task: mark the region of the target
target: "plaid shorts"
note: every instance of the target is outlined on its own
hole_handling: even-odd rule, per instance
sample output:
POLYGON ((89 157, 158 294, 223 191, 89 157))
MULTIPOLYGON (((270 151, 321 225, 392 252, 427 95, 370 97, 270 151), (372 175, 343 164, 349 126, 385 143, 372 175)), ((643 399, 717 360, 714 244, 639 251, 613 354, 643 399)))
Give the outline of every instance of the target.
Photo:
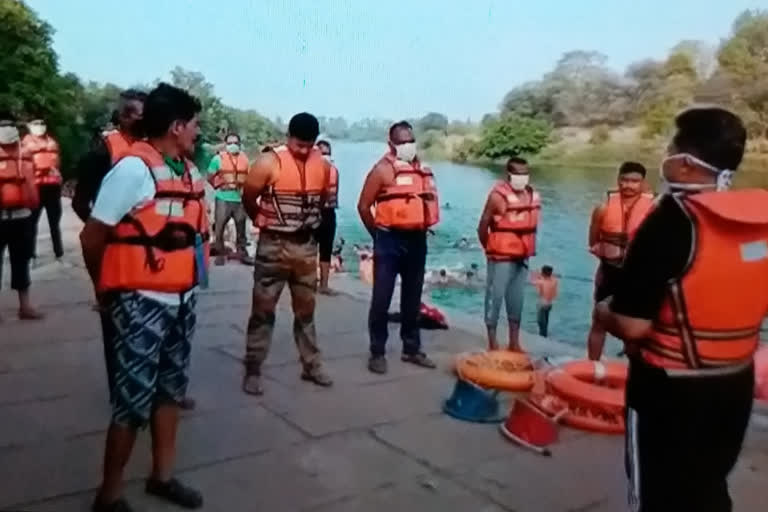
POLYGON ((188 383, 188 372, 191 348, 190 341, 195 329, 196 317, 195 311, 196 295, 191 295, 184 304, 176 306, 161 303, 136 292, 121 292, 110 297, 102 316, 106 363, 112 408, 112 423, 144 429, 148 423, 155 405, 166 403, 179 403, 185 396, 188 383))

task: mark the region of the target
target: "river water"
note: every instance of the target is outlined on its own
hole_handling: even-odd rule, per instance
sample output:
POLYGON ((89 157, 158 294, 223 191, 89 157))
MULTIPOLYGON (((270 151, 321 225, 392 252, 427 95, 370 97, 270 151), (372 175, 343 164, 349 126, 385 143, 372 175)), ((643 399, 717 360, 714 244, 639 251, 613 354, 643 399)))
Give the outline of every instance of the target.
MULTIPOLYGON (((604 199, 606 190, 615 185, 616 170, 548 167, 531 169, 531 183, 540 192, 542 200, 542 215, 538 233, 538 253, 530 262, 531 269, 537 269, 546 264, 552 265, 560 279, 560 296, 553 309, 550 321, 550 334, 553 338, 577 345, 584 345, 591 315, 593 283, 596 261, 587 251, 587 235, 589 219, 593 207, 604 199)), ((452 268, 468 268, 473 262, 478 264, 484 277, 485 257, 476 240, 476 227, 489 190, 502 175, 502 170, 447 162, 428 162, 435 174, 442 204, 450 203, 451 209, 441 208, 441 220, 429 242, 428 269, 452 268), (468 238, 473 246, 467 250, 459 250, 452 246, 462 237, 468 238)), ((344 257, 345 265, 351 272, 356 272, 357 260, 352 250, 352 244, 371 244, 370 238, 360 222, 356 209, 357 199, 367 172, 386 149, 385 144, 336 142, 333 147, 333 157, 340 171, 340 204, 337 235, 347 241, 344 257)), ((476 287, 434 288, 427 291, 428 300, 439 306, 446 306, 477 316, 478 323, 482 324, 484 291, 483 282, 476 287)), ((522 325, 528 332, 536 332, 536 298, 532 286, 526 288, 522 325)), ((737 184, 768 187, 767 173, 750 173, 738 177, 737 184)), ((649 169, 649 179, 655 186, 657 169, 649 169)))

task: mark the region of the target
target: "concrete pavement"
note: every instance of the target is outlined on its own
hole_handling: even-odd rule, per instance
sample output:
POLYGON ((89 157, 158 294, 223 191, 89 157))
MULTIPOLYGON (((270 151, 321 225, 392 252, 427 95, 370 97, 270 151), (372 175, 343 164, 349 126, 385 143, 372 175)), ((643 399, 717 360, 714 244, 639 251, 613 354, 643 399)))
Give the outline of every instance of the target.
MULTIPOLYGON (((333 389, 319 389, 298 379, 300 370, 291 333, 292 318, 286 292, 279 308, 275 337, 265 372, 265 397, 247 397, 240 390, 245 327, 250 307, 251 269, 233 264, 212 268, 212 289, 201 293, 194 345, 190 395, 198 401, 197 410, 184 414, 179 437, 178 474, 205 494, 205 511, 250 512, 263 510, 312 512, 381 511, 475 511, 479 512, 574 511, 604 512, 626 510, 622 438, 587 434, 565 429, 551 459, 521 450, 503 439, 494 426, 463 423, 444 416, 439 408, 454 386, 449 366, 456 352, 483 347, 479 322, 454 314, 458 326, 448 331, 424 331, 425 350, 440 363, 440 370, 430 371, 399 363, 397 332, 393 325, 389 375, 371 376, 365 368, 367 350, 365 289, 344 277, 333 284, 349 292, 338 297, 318 297, 317 325, 327 370, 337 380, 333 389)), ((91 292, 77 251, 71 250, 62 264, 43 265, 34 270, 34 298, 48 317, 41 323, 23 323, 15 319, 15 297, 5 288, 0 297, 0 443, 0 510, 65 512, 88 510, 99 477, 103 444, 109 413, 98 315, 90 309, 91 292)), ((737 511, 764 511, 768 496, 768 423, 757 417, 731 483, 737 511)), ((149 466, 149 437, 143 433, 129 466, 128 497, 139 511, 178 510, 143 495, 142 484, 149 466)), ((529 336, 525 343, 537 352, 564 354, 570 350, 529 336)))

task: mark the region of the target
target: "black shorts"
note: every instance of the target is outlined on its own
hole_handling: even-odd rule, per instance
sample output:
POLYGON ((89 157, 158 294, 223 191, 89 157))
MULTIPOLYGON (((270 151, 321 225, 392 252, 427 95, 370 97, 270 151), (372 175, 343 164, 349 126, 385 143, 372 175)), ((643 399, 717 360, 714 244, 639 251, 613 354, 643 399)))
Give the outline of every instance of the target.
POLYGON ((11 288, 18 291, 26 291, 30 286, 30 270, 29 266, 35 243, 35 225, 31 216, 18 219, 0 219, 0 283, 2 283, 4 252, 8 246, 8 257, 10 264, 11 288))
POLYGON ((706 512, 730 512, 732 507, 727 485, 727 477, 737 460, 751 413, 754 376, 753 366, 733 375, 706 377, 669 377, 664 370, 652 367, 639 360, 631 360, 626 391, 627 399, 626 469, 629 482, 629 495, 633 509, 641 512, 667 510, 706 512))
POLYGON ((328 208, 322 210, 321 223, 317 231, 317 239, 319 247, 319 258, 320 262, 329 263, 331 259, 336 228, 336 209, 328 208))
POLYGON ((611 296, 613 296, 617 288, 621 270, 619 267, 601 262, 597 272, 595 283, 594 298, 595 302, 599 302, 611 296))

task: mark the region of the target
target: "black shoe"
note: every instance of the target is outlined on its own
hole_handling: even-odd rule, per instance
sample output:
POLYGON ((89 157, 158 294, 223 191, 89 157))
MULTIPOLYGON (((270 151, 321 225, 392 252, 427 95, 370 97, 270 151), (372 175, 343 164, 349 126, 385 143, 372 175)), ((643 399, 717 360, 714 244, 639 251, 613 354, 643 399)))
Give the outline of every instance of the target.
POLYGON ((177 479, 173 478, 165 482, 161 482, 150 478, 146 482, 145 493, 158 497, 178 506, 189 509, 197 509, 202 507, 203 503, 202 495, 197 491, 180 483, 177 479))
POLYGON ((382 356, 371 356, 368 363, 368 369, 373 373, 379 374, 381 375, 386 374, 388 370, 386 357, 382 356))
POLYGON ((425 368, 432 369, 436 368, 436 364, 425 354, 420 352, 415 354, 403 354, 400 359, 404 362, 409 363, 425 368))
POLYGON ((134 512, 133 508, 122 498, 118 499, 118 500, 108 504, 100 503, 98 499, 94 502, 91 508, 91 512, 134 512))

